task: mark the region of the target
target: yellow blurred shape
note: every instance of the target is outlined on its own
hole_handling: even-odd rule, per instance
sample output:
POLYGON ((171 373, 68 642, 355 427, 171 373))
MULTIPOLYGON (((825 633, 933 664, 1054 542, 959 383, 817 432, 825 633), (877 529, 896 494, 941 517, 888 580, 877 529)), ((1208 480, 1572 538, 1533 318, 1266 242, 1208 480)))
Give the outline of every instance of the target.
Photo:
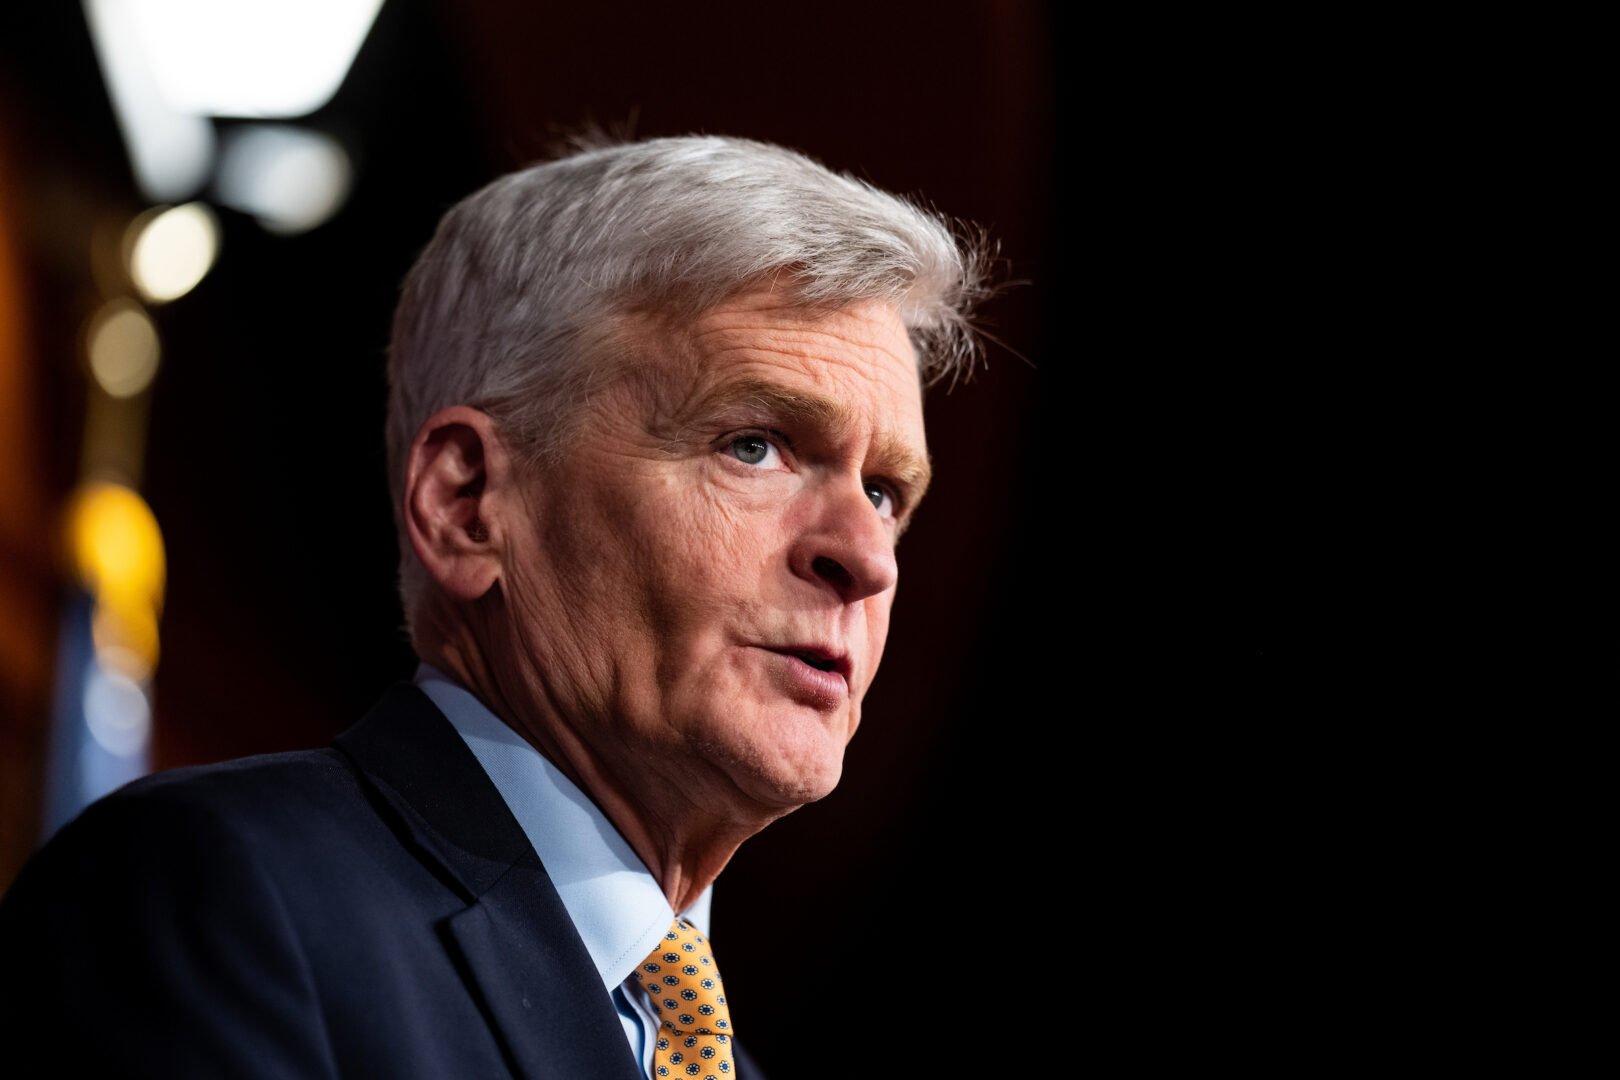
POLYGON ((111 666, 139 679, 150 673, 158 657, 157 617, 161 610, 166 570, 165 554, 159 526, 143 498, 126 486, 105 482, 83 483, 73 497, 68 510, 68 534, 75 571, 97 603, 91 626, 98 654, 111 666))
POLYGON ((126 235, 127 262, 131 279, 144 298, 151 302, 166 302, 182 296, 198 284, 212 266, 219 248, 219 228, 214 214, 205 203, 194 202, 171 208, 155 208, 137 217, 126 235))
POLYGON ((87 350, 90 369, 97 383, 112 397, 125 398, 138 393, 149 385, 159 366, 160 346, 155 328, 143 309, 132 301, 120 298, 108 302, 99 309, 92 318, 87 336, 87 350))

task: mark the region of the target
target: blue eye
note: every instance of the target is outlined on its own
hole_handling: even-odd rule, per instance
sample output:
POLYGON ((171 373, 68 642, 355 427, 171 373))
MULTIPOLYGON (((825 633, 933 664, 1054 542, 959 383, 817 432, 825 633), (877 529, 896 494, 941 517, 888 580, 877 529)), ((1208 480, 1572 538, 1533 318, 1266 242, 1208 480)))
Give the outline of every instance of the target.
POLYGON ((893 500, 886 488, 881 484, 873 482, 867 482, 864 486, 864 491, 876 509, 885 517, 893 516, 894 510, 893 500))
POLYGON ((769 440, 762 436, 748 435, 735 439, 728 447, 728 451, 738 460, 746 464, 769 468, 780 464, 780 453, 769 440))

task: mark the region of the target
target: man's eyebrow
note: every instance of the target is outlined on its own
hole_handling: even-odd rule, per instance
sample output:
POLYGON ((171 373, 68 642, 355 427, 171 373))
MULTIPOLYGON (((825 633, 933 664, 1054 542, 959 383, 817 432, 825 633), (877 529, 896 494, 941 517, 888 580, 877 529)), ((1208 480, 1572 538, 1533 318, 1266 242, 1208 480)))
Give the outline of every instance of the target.
POLYGON ((753 412, 790 421, 818 424, 840 430, 851 422, 849 410, 839 402, 822 396, 796 393, 768 380, 749 379, 723 384, 701 397, 684 404, 676 418, 683 427, 736 411, 753 412))
MULTIPOLYGON (((848 406, 833 398, 794 391, 768 380, 746 379, 724 384, 704 395, 682 405, 675 418, 677 428, 689 430, 712 418, 740 412, 744 421, 766 426, 778 420, 794 425, 825 428, 837 436, 849 430, 856 421, 848 406)), ((893 432, 879 432, 869 465, 870 471, 903 487, 910 507, 919 502, 931 479, 931 465, 926 455, 920 455, 893 432)))

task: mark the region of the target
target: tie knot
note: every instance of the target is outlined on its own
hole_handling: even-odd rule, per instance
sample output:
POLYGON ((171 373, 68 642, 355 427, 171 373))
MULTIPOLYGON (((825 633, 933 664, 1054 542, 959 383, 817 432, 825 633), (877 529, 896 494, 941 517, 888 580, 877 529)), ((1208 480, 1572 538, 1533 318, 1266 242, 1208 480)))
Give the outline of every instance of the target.
POLYGON ((635 972, 661 1022, 655 1050, 655 1075, 660 1076, 724 1076, 733 1072, 730 1042, 733 1032, 723 986, 707 940, 689 923, 678 917, 668 933, 635 972))

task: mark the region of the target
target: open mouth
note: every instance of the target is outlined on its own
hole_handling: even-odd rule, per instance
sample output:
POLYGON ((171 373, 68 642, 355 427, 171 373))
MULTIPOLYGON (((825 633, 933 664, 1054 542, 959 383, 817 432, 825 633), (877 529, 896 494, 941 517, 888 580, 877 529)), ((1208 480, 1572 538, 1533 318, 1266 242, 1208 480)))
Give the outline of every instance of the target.
POLYGON ((794 658, 819 671, 840 675, 847 680, 850 675, 851 666, 847 657, 832 653, 824 649, 784 647, 771 650, 783 655, 794 658))

